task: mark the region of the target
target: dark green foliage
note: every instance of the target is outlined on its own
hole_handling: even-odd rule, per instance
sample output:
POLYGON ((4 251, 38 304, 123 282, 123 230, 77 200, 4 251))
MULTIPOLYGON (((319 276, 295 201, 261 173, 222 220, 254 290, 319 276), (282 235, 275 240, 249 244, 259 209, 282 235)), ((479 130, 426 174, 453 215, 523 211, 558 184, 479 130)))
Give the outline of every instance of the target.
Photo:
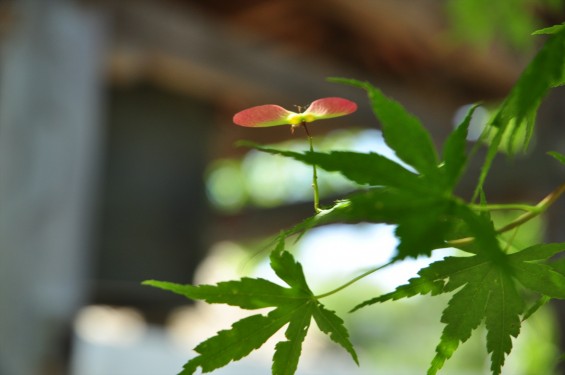
POLYGON ((464 171, 467 163, 466 142, 469 126, 474 112, 478 105, 476 105, 471 107, 465 118, 450 135, 446 141, 443 148, 444 168, 448 186, 453 188, 459 180, 464 171))
POLYGON ((522 251, 509 256, 510 260, 510 265, 515 276, 520 282, 524 286, 538 293, 552 298, 565 299, 565 276, 553 262, 546 264, 539 262, 551 259, 554 255, 565 250, 565 243, 556 243, 554 244, 545 244, 533 246, 522 251))

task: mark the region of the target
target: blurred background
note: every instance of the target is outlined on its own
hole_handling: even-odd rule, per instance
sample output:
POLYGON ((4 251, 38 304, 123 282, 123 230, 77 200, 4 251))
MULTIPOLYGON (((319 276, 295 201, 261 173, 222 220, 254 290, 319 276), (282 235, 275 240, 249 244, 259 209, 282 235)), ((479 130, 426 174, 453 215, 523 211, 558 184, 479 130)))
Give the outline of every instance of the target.
MULTIPOLYGON (((329 95, 355 100, 361 109, 351 116, 317 123, 310 128, 318 150, 343 149, 380 152, 395 158, 384 144, 363 92, 324 81, 326 77, 338 76, 371 81, 422 119, 439 145, 473 102, 493 103, 505 96, 544 38, 529 36, 536 29, 564 21, 565 6, 562 0, 519 0, 494 2, 486 0, 270 0, 208 1, 178 0, 97 1, 49 0, 0 0, 0 375, 153 375, 178 373, 198 343, 243 316, 239 310, 190 303, 180 297, 139 285, 143 280, 154 279, 185 283, 212 283, 252 274, 272 279, 262 253, 257 253, 272 235, 312 214, 310 170, 290 161, 233 146, 240 138, 302 150, 308 146, 300 130, 292 135, 287 127, 260 129, 239 128, 231 122, 233 114, 249 106, 272 103, 291 109, 329 95)), ((347 325, 360 352, 361 368, 357 368, 341 350, 315 332, 309 334, 298 374, 420 374, 428 365, 442 330, 438 318, 446 299, 423 298, 370 308, 347 319, 347 325)), ((368 266, 387 262, 396 244, 392 227, 380 225, 331 226, 312 231, 294 248, 315 291, 324 291, 339 285, 368 266)), ((544 154, 550 150, 565 152, 565 91, 555 88, 542 106, 537 134, 527 157, 497 161, 486 190, 490 201, 537 201, 563 181, 563 169, 544 154)), ((505 368, 505 375, 564 374, 556 360, 565 347, 565 308, 555 302, 529 320, 505 368)), ((326 302, 341 314, 359 301, 391 289, 415 274, 426 261, 418 260, 371 278, 326 302)), ((444 374, 487 374, 489 369, 481 333, 465 344, 446 366, 444 374)), ((516 241, 565 241, 565 203, 559 201, 545 218, 530 223, 516 241)), ((220 374, 269 374, 273 343, 249 357, 216 372, 220 374)), ((326 204, 355 188, 334 174, 320 174, 322 199, 326 204)), ((459 191, 466 196, 476 183, 472 172, 459 191)), ((477 129, 488 117, 488 105, 476 114, 477 129)))

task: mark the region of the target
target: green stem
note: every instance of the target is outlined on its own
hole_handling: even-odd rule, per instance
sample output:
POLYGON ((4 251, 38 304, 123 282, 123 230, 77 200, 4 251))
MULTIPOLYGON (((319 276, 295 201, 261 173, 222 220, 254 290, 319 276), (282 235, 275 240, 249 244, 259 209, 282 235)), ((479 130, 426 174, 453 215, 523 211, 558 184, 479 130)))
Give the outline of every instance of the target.
POLYGON ((540 209, 536 206, 524 204, 491 204, 483 205, 471 204, 470 207, 477 211, 484 211, 507 210, 519 210, 523 211, 534 212, 540 209))
MULTIPOLYGON (((319 206, 319 193, 318 182, 317 169, 315 164, 313 164, 313 177, 312 186, 314 193, 314 209, 316 213, 320 213, 321 211, 320 207, 319 206)), ((310 152, 314 152, 313 141, 313 139, 309 132, 308 127, 307 129, 306 123, 302 124, 307 134, 309 143, 310 152)))
POLYGON ((320 299, 332 295, 346 288, 360 280, 372 274, 377 271, 387 267, 396 262, 394 261, 389 262, 389 263, 373 268, 354 278, 342 285, 337 288, 325 293, 316 296, 313 298, 320 299))
POLYGON ((496 233, 503 233, 510 230, 515 228, 539 215, 547 210, 565 191, 565 182, 556 189, 548 195, 541 201, 535 206, 535 210, 528 212, 518 217, 514 221, 503 227, 498 229, 496 233))
MULTIPOLYGON (((510 223, 496 230, 496 234, 501 234, 516 228, 543 213, 565 192, 565 182, 559 186, 536 205, 531 207, 523 214, 510 223)), ((459 239, 447 241, 447 245, 457 247, 467 245, 473 242, 475 239, 473 236, 459 239)), ((522 208, 529 207, 526 205, 513 205, 516 206, 523 206, 522 208)), ((506 206, 512 206, 511 204, 506 206)))

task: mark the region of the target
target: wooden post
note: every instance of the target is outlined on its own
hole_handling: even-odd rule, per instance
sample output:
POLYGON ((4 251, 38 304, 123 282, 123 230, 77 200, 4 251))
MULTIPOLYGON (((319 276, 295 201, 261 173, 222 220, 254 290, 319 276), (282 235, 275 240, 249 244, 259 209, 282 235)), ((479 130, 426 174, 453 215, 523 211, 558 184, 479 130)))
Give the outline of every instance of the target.
POLYGON ((44 373, 55 364, 61 349, 59 342, 70 317, 85 298, 85 277, 90 224, 92 191, 100 145, 100 118, 101 54, 104 38, 104 24, 103 17, 70 1, 25 0, 13 3, 14 22, 3 37, 0 53, 0 330, 0 374, 33 374, 44 373))

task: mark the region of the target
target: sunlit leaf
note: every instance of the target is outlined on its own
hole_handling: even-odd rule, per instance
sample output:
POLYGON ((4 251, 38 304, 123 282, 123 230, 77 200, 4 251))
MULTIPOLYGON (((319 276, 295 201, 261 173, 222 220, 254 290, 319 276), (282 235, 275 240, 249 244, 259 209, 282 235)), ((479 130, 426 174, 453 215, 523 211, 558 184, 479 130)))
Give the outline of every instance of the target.
POLYGON ((312 301, 301 306, 294 311, 293 315, 289 320, 290 322, 285 333, 286 341, 282 341, 276 344, 273 358, 272 375, 293 375, 297 368, 302 349, 302 344, 310 327, 312 312, 316 304, 312 301))
POLYGON ((185 285, 168 282, 152 280, 143 281, 143 285, 148 285, 173 292, 194 300, 203 300, 209 303, 221 303, 240 307, 246 309, 257 309, 267 307, 279 306, 285 299, 289 302, 295 300, 297 295, 296 291, 283 287, 261 278, 254 279, 248 278, 243 278, 238 281, 233 281, 221 282, 216 285, 185 285))
POLYGON ((262 279, 243 278, 239 281, 221 282, 214 286, 208 285, 194 286, 149 280, 143 284, 171 291, 191 299, 197 299, 212 303, 222 303, 249 309, 268 307, 276 307, 266 315, 257 314, 240 320, 232 325, 231 329, 223 330, 196 346, 195 351, 200 354, 185 364, 181 375, 193 375, 200 367, 203 373, 212 371, 244 357, 264 344, 267 340, 284 326, 288 324, 285 334, 286 340, 278 343, 274 353, 272 370, 274 375, 292 375, 296 372, 303 343, 313 317, 322 331, 351 354, 353 359, 359 362, 342 321, 332 312, 326 309, 315 297, 308 286, 300 264, 296 262, 290 253, 284 251, 284 240, 281 238, 271 256, 271 265, 276 274, 291 287, 286 288, 262 279))
MULTIPOLYGON (((485 179, 502 142, 504 133, 509 130, 513 134, 526 130, 525 145, 529 142, 532 134, 538 108, 549 89, 565 84, 565 28, 560 27, 553 30, 547 41, 523 72, 517 82, 496 113, 491 122, 494 127, 499 129, 490 144, 481 172, 476 191, 483 186, 485 179)), ((508 138, 513 139, 512 135, 508 138)))
POLYGON ((456 276, 463 274, 468 270, 475 270, 484 263, 484 259, 476 257, 446 257, 444 260, 437 261, 422 269, 418 273, 419 277, 411 278, 408 283, 397 287, 395 291, 388 293, 366 301, 356 306, 352 311, 378 303, 412 297, 418 295, 424 295, 428 294, 435 295, 455 289, 465 283, 466 279, 460 280, 456 276), (450 281, 450 286, 447 290, 446 288, 448 278, 450 281))
POLYGON ((491 280, 485 272, 478 283, 469 283, 465 286, 452 297, 442 315, 441 320, 446 325, 441 335, 440 342, 436 348, 436 355, 432 361, 428 374, 434 374, 443 367, 445 361, 451 357, 460 344, 468 340, 473 330, 475 330, 484 318, 486 304, 489 299, 489 295, 490 291, 488 285, 491 280))
MULTIPOLYGON (((312 293, 307 284, 301 265, 296 261, 294 259, 290 253, 285 251, 273 251, 270 256, 271 266, 279 278, 284 281, 295 290, 300 291, 300 294, 310 296, 312 293)), ((279 243, 283 243, 282 239, 279 243)))
POLYGON ((553 268, 547 265, 529 262, 512 262, 512 268, 515 276, 519 281, 523 285, 529 289, 551 298, 565 299, 565 276, 562 274, 553 270, 553 268))
POLYGON ((421 191, 424 187, 417 175, 413 173, 391 160, 379 154, 373 153, 360 153, 344 151, 334 151, 329 153, 311 152, 302 153, 275 149, 254 144, 248 142, 240 143, 242 145, 252 147, 267 153, 289 157, 309 165, 315 165, 325 170, 332 172, 338 172, 352 181, 361 185, 380 186, 389 186, 400 187, 408 189, 416 189, 421 191))
POLYGON ((421 173, 425 175, 436 175, 438 164, 438 159, 435 148, 430 135, 416 117, 406 111, 406 109, 398 102, 385 96, 380 90, 368 83, 359 81, 335 78, 330 80, 335 82, 339 82, 352 85, 366 90, 370 100, 374 114, 381 123, 384 139, 388 146, 395 151, 396 155, 402 160, 413 167, 421 173))
POLYGON ((540 244, 529 247, 516 253, 510 255, 510 259, 514 262, 521 261, 537 261, 542 260, 549 259, 555 255, 565 250, 565 243, 551 243, 547 244, 540 244))
POLYGON ((202 342, 194 349, 199 355, 188 362, 184 365, 184 370, 178 375, 191 375, 195 373, 199 367, 205 372, 210 372, 226 365, 232 361, 236 361, 246 356, 254 350, 262 346, 268 339, 289 322, 296 307, 292 305, 284 305, 272 311, 267 315, 254 315, 240 320, 232 325, 231 330, 223 330, 219 332, 214 336, 202 342))
POLYGON ((313 312, 313 316, 318 327, 321 331, 329 335, 330 339, 343 347, 351 356, 356 363, 359 364, 358 357, 349 339, 349 334, 344 325, 343 320, 336 315, 333 311, 326 309, 322 304, 318 304, 316 309, 313 312))
POLYGON ((491 355, 491 370, 493 375, 499 375, 507 355, 511 352, 512 346, 512 337, 517 337, 520 331, 521 323, 520 315, 524 309, 524 305, 523 300, 516 290, 512 277, 503 270, 497 270, 492 281, 484 286, 489 289, 489 297, 486 309, 485 325, 487 330, 487 350, 491 355))
POLYGON ((565 275, 547 265, 531 262, 548 259, 561 250, 565 244, 546 244, 533 246, 511 255, 506 255, 493 249, 470 257, 449 257, 433 263, 419 271, 418 277, 410 279, 407 284, 399 286, 395 291, 370 299, 356 306, 355 310, 377 303, 426 294, 436 295, 453 291, 457 291, 452 297, 442 315, 441 321, 446 325, 427 374, 436 374, 462 343, 468 340, 474 330, 484 321, 487 331, 487 350, 491 356, 491 370, 493 374, 499 374, 507 356, 512 348, 512 337, 517 337, 520 331, 521 315, 524 314, 524 319, 536 311, 531 309, 524 313, 524 298, 516 287, 516 281, 529 290, 549 297, 565 299, 565 275))

